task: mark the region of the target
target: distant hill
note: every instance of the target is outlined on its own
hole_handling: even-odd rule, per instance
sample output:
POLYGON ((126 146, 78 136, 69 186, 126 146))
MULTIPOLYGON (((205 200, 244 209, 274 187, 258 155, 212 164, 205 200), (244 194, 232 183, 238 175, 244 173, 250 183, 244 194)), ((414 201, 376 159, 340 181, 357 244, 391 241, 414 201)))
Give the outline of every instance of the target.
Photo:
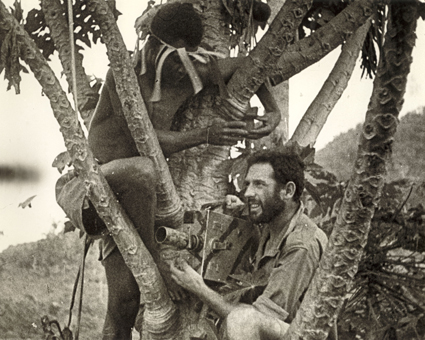
MULTIPOLYGON (((396 133, 394 139, 392 161, 388 169, 388 173, 387 182, 403 178, 408 178, 414 181, 424 182, 425 178, 425 173, 423 169, 425 168, 425 106, 417 111, 421 113, 409 113, 402 117, 396 133)), ((360 123, 357 127, 339 135, 323 149, 316 153, 316 162, 336 175, 339 180, 347 180, 351 175, 358 148, 358 142, 362 127, 360 123)))
MULTIPOLYGON (((45 339, 40 322, 42 316, 47 315, 51 321, 56 319, 63 328, 68 321, 68 310, 70 303, 72 291, 82 254, 82 244, 83 240, 78 238, 78 232, 56 235, 51 233, 44 239, 37 242, 18 245, 9 247, 0 254, 0 339, 45 339)), ((102 266, 97 259, 98 255, 97 243, 90 250, 86 261, 85 282, 84 287, 82 321, 80 333, 80 339, 99 339, 106 311, 107 289, 102 266)), ((73 316, 73 325, 77 318, 77 307, 74 307, 73 316)), ((75 333, 75 326, 71 326, 71 330, 75 333)))

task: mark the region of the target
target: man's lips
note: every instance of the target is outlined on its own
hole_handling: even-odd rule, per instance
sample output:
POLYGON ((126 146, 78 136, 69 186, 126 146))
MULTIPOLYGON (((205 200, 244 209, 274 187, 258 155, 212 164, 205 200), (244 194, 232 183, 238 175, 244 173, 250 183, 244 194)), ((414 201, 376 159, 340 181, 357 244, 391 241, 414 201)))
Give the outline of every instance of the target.
POLYGON ((260 209, 261 207, 261 205, 259 203, 255 202, 250 202, 249 205, 249 210, 251 211, 255 211, 260 209))

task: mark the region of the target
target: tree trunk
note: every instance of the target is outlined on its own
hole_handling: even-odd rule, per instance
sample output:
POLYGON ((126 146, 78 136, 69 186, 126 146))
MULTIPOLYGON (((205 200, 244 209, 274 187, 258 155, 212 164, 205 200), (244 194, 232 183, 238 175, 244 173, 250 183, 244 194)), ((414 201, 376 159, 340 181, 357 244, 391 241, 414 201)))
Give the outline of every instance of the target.
MULTIPOLYGON (((41 7, 44 13, 46 22, 50 30, 51 36, 59 55, 63 70, 70 89, 73 89, 72 64, 72 59, 71 44, 69 34, 69 28, 68 23, 63 15, 64 9, 59 0, 41 0, 41 7)), ((77 84, 76 88, 78 109, 87 127, 100 95, 90 87, 89 81, 83 66, 83 56, 77 51, 75 51, 76 80, 77 84)))
MULTIPOLYGON (((169 161, 169 167, 177 190, 181 198, 185 210, 199 210, 204 203, 223 199, 228 190, 228 177, 232 163, 229 159, 230 147, 204 144, 171 155, 169 161)), ((182 110, 178 130, 183 131, 207 127, 213 124, 224 120, 219 113, 219 92, 214 88, 208 87, 189 100, 187 104, 182 110)), ((205 32, 203 40, 215 50, 229 55, 229 37, 228 18, 225 13, 221 1, 214 0, 206 3, 201 14, 205 32)))
POLYGON ((141 295, 146 304, 145 320, 149 331, 155 334, 160 334, 161 338, 176 339, 175 332, 179 324, 175 307, 169 298, 167 289, 164 284, 151 255, 142 242, 132 223, 120 206, 100 170, 89 148, 78 119, 57 79, 33 41, 0 1, 0 25, 1 35, 13 34, 19 47, 21 58, 27 63, 49 99, 55 116, 60 125, 67 149, 71 156, 74 167, 78 175, 85 183, 87 190, 87 195, 111 233, 127 265, 132 272, 139 286, 141 295))
POLYGON ((371 21, 369 20, 361 27, 348 39, 347 43, 343 46, 342 51, 335 65, 320 91, 305 113, 292 136, 290 141, 296 141, 300 146, 314 145, 321 130, 326 122, 327 118, 340 98, 347 86, 355 66, 365 38, 371 25, 371 21))
POLYGON ((330 326, 334 323, 355 275, 369 232, 371 220, 380 197, 386 172, 386 166, 391 154, 391 147, 398 122, 398 115, 402 107, 404 93, 412 59, 411 55, 416 39, 415 31, 417 18, 417 1, 394 2, 390 7, 388 29, 374 84, 374 88, 367 112, 362 134, 360 138, 359 150, 352 177, 345 193, 338 217, 322 260, 298 313, 284 339, 326 339, 330 326))

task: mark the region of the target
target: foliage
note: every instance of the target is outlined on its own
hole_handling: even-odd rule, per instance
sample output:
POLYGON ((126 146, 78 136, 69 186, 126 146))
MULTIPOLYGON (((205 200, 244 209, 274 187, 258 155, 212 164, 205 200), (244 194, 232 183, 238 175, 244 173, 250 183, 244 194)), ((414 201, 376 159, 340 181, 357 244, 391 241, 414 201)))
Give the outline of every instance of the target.
MULTIPOLYGON (((307 30, 313 32, 325 25, 349 5, 353 1, 349 0, 329 0, 325 1, 321 0, 314 0, 312 6, 307 14, 298 30, 300 40, 308 34, 307 30)), ((372 78, 376 71, 378 60, 376 50, 380 50, 382 46, 383 36, 383 30, 385 19, 384 10, 384 6, 377 6, 375 19, 369 31, 362 48, 361 67, 363 70, 362 76, 365 75, 372 78)))
POLYGON ((252 41, 255 37, 259 26, 264 27, 265 24, 270 15, 270 10, 268 6, 257 0, 221 0, 227 12, 230 16, 230 26, 231 30, 230 47, 233 48, 239 46, 240 51, 250 51, 255 45, 252 41))
POLYGON ((355 277, 354 284, 344 308, 340 315, 339 322, 341 335, 345 338, 370 339, 423 339, 425 327, 425 236, 424 225, 425 209, 418 201, 418 197, 423 203, 425 183, 415 190, 416 199, 410 199, 404 204, 410 184, 406 179, 386 184, 379 208, 376 212, 372 221, 372 227, 363 257, 360 263, 358 272, 355 277))
MULTIPOLYGON (((392 181, 403 178, 408 178, 420 182, 425 180, 423 169, 425 165, 425 160, 423 156, 423 146, 425 142, 425 119, 424 108, 421 108, 419 113, 411 112, 402 117, 394 138, 392 160, 388 170, 388 181, 392 181)), ((339 135, 323 149, 317 152, 316 157, 316 162, 333 172, 339 180, 347 180, 350 176, 356 155, 359 136, 361 132, 361 126, 360 123, 357 127, 339 135)))
MULTIPOLYGON (((100 29, 94 21, 91 10, 84 0, 78 0, 73 4, 74 22, 74 36, 76 42, 80 41, 90 48, 92 42, 96 44, 101 37, 100 29)), ((41 8, 37 9, 32 9, 27 16, 24 28, 42 51, 44 57, 48 60, 55 50, 55 47, 46 23, 44 18, 44 14, 41 8)), ((116 8, 115 1, 109 0, 108 3, 114 13, 116 20, 121 13, 116 8)), ((63 12, 59 15, 65 15, 66 19, 68 17, 66 1, 63 4, 63 12)))
MULTIPOLYGON (((425 197, 425 182, 415 187, 410 180, 402 179, 388 183, 384 187, 379 207, 374 214, 370 235, 351 290, 339 318, 340 336, 344 339, 422 339, 425 322, 425 280, 425 210, 423 204, 425 197)), ((306 194, 304 198, 308 214, 329 236, 337 215, 345 184, 338 182, 334 176, 321 167, 318 167, 307 175, 313 178, 320 201, 320 207, 306 194)))
MULTIPOLYGON (((5 35, 0 34, 0 75, 5 69, 5 79, 8 80, 8 85, 7 90, 11 89, 12 85, 15 89, 16 94, 20 94, 20 83, 21 79, 20 72, 22 71, 28 73, 27 69, 20 63, 19 57, 20 53, 16 41, 16 30, 10 28, 5 35)), ((12 7, 11 11, 17 19, 22 19, 22 10, 19 2, 15 1, 14 6, 15 6, 14 10, 12 7)))

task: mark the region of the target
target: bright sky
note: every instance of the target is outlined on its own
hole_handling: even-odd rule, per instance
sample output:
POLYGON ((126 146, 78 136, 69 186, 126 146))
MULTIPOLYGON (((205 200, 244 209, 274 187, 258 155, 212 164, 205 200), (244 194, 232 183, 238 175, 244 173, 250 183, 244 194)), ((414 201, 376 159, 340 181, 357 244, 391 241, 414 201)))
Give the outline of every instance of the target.
MULTIPOLYGON (((47 98, 42 96, 40 87, 33 76, 24 74, 21 86, 21 95, 15 95, 13 90, 6 92, 7 82, 0 80, 0 121, 4 122, 0 126, 0 165, 20 165, 32 167, 40 172, 40 180, 35 183, 8 183, 0 182, 0 251, 12 244, 35 241, 47 233, 51 228, 53 222, 63 223, 65 215, 54 200, 54 185, 59 173, 50 166, 56 155, 65 150, 62 137, 47 98), (33 195, 37 195, 33 201, 32 208, 20 209, 17 205, 33 195)), ((360 79, 361 70, 357 67, 348 87, 330 116, 316 144, 316 148, 322 148, 337 135, 348 130, 363 121, 372 88, 372 80, 360 79)), ((294 130, 301 117, 323 84, 338 56, 340 48, 312 67, 290 79, 290 134, 294 130)), ((425 53, 425 26, 420 19, 417 33, 418 38, 414 52, 412 68, 410 73, 402 115, 425 105, 424 92, 425 67, 421 60, 425 53)), ((123 13, 118 22, 128 48, 133 49, 135 41, 135 35, 133 25, 135 20, 146 7, 145 0, 139 1, 117 0, 117 7, 123 13)), ((108 62, 103 45, 98 47, 85 57, 85 66, 87 73, 103 78, 106 72, 108 62)), ((39 0, 21 0, 25 11, 38 6, 39 0)), ((60 68, 55 61, 55 72, 60 77, 60 68)), ((14 0, 2 0, 7 6, 11 6, 14 0)))

